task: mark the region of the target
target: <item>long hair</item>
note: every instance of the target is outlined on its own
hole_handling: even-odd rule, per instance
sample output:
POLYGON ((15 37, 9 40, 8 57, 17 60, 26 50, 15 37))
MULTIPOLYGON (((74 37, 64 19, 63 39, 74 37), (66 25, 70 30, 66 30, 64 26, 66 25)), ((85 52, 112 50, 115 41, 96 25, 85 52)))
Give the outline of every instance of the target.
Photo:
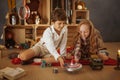
MULTIPOLYGON (((102 39, 101 35, 100 37, 100 32, 95 28, 93 24, 90 20, 82 19, 80 23, 79 22, 77 29, 78 27, 77 31, 78 30, 77 34, 74 39, 76 39, 74 41, 74 45, 79 42, 81 44, 81 38, 80 40, 81 36, 79 32, 79 30, 81 26, 81 25, 85 24, 83 25, 87 25, 91 28, 88 29, 90 29, 90 33, 88 37, 90 44, 90 48, 89 52, 92 53, 96 53, 98 50, 98 43, 99 41, 97 40, 102 39), (98 38, 99 38, 100 39, 98 39, 98 38)), ((81 47, 81 45, 79 46, 81 47)))

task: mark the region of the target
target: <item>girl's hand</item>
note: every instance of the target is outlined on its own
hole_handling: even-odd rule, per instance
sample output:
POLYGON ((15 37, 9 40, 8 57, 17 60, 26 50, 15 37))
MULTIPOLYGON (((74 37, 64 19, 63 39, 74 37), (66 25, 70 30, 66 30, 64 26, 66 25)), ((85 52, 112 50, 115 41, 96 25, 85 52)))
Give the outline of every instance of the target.
POLYGON ((77 63, 79 62, 79 59, 74 59, 76 64, 77 63))
POLYGON ((73 56, 69 53, 68 53, 65 58, 68 59, 72 59, 73 56))
POLYGON ((60 63, 60 65, 63 69, 64 65, 64 61, 62 57, 59 57, 58 60, 60 63))
POLYGON ((79 62, 79 58, 77 56, 73 56, 76 57, 74 59, 76 64, 77 63, 79 62))

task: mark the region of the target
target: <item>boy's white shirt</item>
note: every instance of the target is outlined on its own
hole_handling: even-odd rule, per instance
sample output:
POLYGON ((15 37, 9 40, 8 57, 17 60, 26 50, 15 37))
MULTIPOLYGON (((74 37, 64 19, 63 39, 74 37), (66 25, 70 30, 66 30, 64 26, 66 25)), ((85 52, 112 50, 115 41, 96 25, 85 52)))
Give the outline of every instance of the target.
POLYGON ((48 50, 51 54, 52 55, 54 56, 55 60, 59 59, 58 58, 58 57, 67 55, 66 54, 66 50, 67 38, 67 33, 68 31, 67 26, 64 27, 60 33, 60 35, 58 35, 54 29, 54 25, 52 25, 45 30, 41 39, 36 45, 40 46, 39 45, 40 43, 40 45, 44 43, 44 45, 48 50), (60 54, 58 53, 56 48, 58 47, 58 44, 60 49, 60 54), (51 30, 50 28, 51 26, 51 30), (62 38, 64 39, 61 39, 62 38))

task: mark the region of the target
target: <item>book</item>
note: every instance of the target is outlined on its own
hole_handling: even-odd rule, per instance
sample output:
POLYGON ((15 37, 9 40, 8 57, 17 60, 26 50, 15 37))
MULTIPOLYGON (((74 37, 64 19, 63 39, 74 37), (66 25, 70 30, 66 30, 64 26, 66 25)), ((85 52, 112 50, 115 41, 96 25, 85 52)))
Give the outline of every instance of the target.
POLYGON ((15 80, 25 75, 26 74, 24 69, 23 69, 19 67, 15 68, 7 67, 5 68, 0 70, 0 74, 1 73, 4 75, 2 76, 10 80, 15 80))

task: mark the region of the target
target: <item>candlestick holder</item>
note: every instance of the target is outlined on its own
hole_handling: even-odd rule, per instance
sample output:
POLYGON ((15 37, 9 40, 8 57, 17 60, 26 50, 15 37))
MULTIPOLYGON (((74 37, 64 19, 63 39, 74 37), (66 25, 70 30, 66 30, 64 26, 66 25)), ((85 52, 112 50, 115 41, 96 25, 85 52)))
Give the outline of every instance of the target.
POLYGON ((113 69, 117 70, 120 70, 120 50, 118 50, 117 59, 117 66, 113 69))

